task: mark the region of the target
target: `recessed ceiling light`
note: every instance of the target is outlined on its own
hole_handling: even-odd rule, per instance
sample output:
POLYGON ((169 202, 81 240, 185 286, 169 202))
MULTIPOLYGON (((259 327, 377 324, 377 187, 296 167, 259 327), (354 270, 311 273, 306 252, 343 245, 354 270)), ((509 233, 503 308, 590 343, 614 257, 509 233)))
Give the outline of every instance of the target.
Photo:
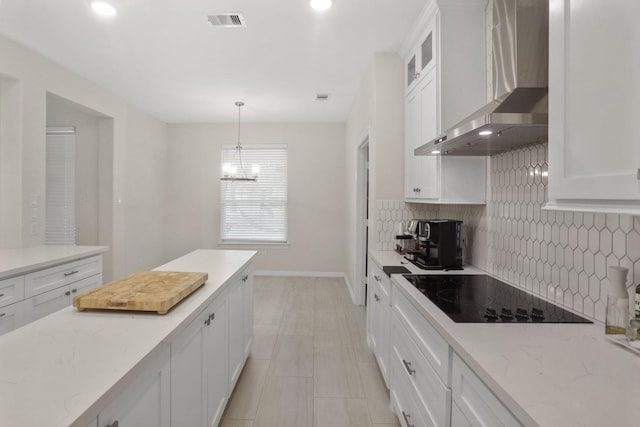
POLYGON ((431 154, 439 154, 442 152, 439 150, 435 150, 431 151, 431 154))
POLYGON ((480 130, 479 135, 483 136, 487 136, 492 134, 494 133, 490 130, 483 130, 485 131, 481 131, 480 130))
POLYGON ((333 4, 333 0, 310 0, 310 5, 313 9, 317 11, 321 11, 329 9, 332 5, 333 4))
POLYGON ((117 11, 114 6, 104 1, 92 1, 91 6, 95 13, 101 16, 106 17, 111 17, 117 14, 117 11))

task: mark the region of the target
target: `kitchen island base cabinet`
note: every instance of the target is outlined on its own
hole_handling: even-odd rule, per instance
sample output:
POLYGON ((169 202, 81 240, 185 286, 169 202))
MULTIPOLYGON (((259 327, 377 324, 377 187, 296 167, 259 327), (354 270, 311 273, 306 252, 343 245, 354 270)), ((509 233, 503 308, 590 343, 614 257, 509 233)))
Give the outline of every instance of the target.
POLYGON ((250 351, 253 333, 253 316, 252 279, 253 275, 251 269, 251 265, 236 275, 229 287, 229 389, 233 390, 237 382, 247 357, 250 351))
POLYGON ((194 320, 171 345, 171 426, 183 426, 206 427, 218 425, 222 415, 229 394, 228 383, 228 352, 227 297, 224 293, 217 298, 203 311, 194 320))
MULTIPOLYGON (((97 427, 170 427, 170 385, 169 352, 165 351, 154 359, 134 383, 128 386, 126 390, 122 393, 104 410, 98 415, 97 427)), ((91 422, 90 427, 97 424, 91 422)))
POLYGON ((0 307, 0 335, 4 334, 21 326, 24 324, 24 317, 23 315, 24 311, 23 307, 24 305, 24 301, 20 301, 9 305, 8 306, 0 307))
POLYGON ((451 427, 473 427, 492 426, 519 427, 523 426, 517 420, 467 365, 459 356, 454 355, 452 366, 452 386, 453 402, 451 427))

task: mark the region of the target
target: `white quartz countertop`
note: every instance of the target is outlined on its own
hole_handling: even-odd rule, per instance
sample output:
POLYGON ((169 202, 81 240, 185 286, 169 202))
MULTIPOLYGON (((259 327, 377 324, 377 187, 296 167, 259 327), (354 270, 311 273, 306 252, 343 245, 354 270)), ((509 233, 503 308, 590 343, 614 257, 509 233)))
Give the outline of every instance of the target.
POLYGON ((0 426, 29 427, 87 426, 132 380, 140 366, 160 353, 168 350, 171 340, 181 331, 222 291, 233 276, 251 262, 256 251, 210 250, 198 250, 156 268, 163 271, 208 272, 208 282, 165 315, 100 311, 77 311, 74 307, 69 307, 4 335, 0 337, 0 426))
MULTIPOLYGON (((515 416, 526 426, 556 427, 561 426, 610 426, 623 427, 640 425, 640 355, 610 342, 605 336, 603 323, 589 324, 485 324, 455 323, 400 275, 392 275, 392 281, 399 289, 430 322, 450 344, 454 350, 474 371, 515 416)), ((390 265, 394 257, 398 263, 403 258, 392 252, 373 252, 369 253, 379 264, 390 265)))
POLYGON ((9 277, 63 263, 103 253, 107 251, 109 247, 101 246, 85 246, 63 245, 44 245, 32 247, 12 249, 0 248, 0 280, 9 277))

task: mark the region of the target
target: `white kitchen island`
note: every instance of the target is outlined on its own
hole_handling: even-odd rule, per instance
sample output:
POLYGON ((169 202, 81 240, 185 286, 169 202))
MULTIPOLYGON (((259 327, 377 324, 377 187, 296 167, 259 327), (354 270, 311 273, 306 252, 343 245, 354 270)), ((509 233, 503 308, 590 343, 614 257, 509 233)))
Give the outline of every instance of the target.
MULTIPOLYGON (((165 315, 138 313, 98 311, 78 311, 71 306, 0 337, 0 425, 16 427, 54 426, 97 426, 128 425, 185 425, 182 420, 172 420, 174 413, 198 411, 175 407, 174 394, 186 398, 191 390, 179 390, 171 371, 188 367, 188 357, 199 357, 204 364, 204 356, 197 353, 200 338, 205 347, 215 349, 225 363, 223 370, 214 372, 213 367, 192 365, 192 369, 204 368, 206 374, 214 374, 223 408, 237 380, 238 362, 241 370, 251 346, 251 336, 252 264, 256 251, 198 250, 156 268, 165 271, 191 271, 208 273, 208 282, 165 315), (240 324, 228 322, 229 318, 241 319, 240 324), (231 351, 231 347, 243 346, 241 352, 231 351), (142 413, 146 417, 143 424, 137 417, 142 413), (238 309, 243 313, 239 318, 235 313, 238 309), (211 311, 223 307, 223 311, 211 311), (242 286, 243 292, 236 292, 242 286)), ((207 411, 203 385, 198 391, 202 407, 198 418, 220 417, 222 408, 216 407, 213 414, 207 411)))

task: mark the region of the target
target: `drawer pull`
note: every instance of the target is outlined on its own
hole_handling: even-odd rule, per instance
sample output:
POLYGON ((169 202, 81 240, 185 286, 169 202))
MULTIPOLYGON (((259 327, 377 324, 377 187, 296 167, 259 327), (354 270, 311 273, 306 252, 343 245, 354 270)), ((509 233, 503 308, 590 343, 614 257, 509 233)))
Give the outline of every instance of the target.
POLYGON ((77 293, 78 289, 77 291, 77 288, 74 288, 74 290, 73 288, 71 292, 73 293, 77 293))
POLYGON ((380 301, 380 297, 376 294, 374 294, 374 298, 376 302, 379 302, 380 301))
POLYGON ((248 275, 245 275, 242 279, 243 282, 246 282, 248 279, 248 275))
POLYGON ((3 292, 1 295, 0 293, 0 297, 4 297, 4 296, 3 292))
POLYGON ((6 314, 7 313, 0 313, 0 318, 4 317, 6 314))
POLYGON ((67 277, 78 273, 80 271, 76 270, 73 270, 73 271, 66 273, 64 273, 64 276, 67 277))
POLYGON ((215 311, 213 314, 212 312, 209 316, 209 320, 213 321, 215 318, 215 311))
POLYGON ((379 276, 375 275, 374 274, 374 279, 378 282, 382 281, 381 280, 381 278, 379 276))
POLYGON ((409 375, 411 375, 415 373, 416 372, 415 370, 411 368, 411 362, 407 362, 407 361, 403 359, 403 363, 405 367, 405 368, 409 375))
POLYGON ((408 427, 415 427, 414 425, 410 423, 408 419, 411 418, 411 415, 402 411, 402 414, 404 419, 407 426, 408 427))
POLYGON ((107 427, 119 427, 119 423, 118 421, 114 421, 114 422, 106 426, 107 427))
POLYGON ((69 291, 65 291, 65 295, 68 296, 69 296, 71 292, 69 291))

